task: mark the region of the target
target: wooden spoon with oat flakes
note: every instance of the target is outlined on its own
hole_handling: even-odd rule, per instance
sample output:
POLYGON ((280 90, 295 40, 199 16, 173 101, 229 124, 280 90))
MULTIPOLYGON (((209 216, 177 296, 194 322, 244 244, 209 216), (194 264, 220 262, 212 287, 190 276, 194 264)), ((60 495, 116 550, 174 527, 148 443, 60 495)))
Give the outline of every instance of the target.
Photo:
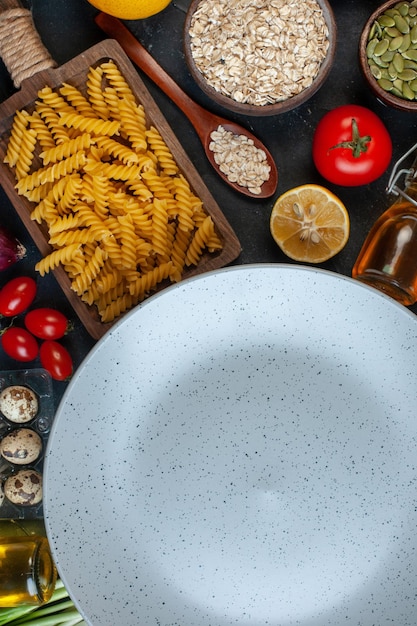
POLYGON ((278 173, 273 157, 260 140, 247 130, 238 124, 211 113, 192 100, 159 65, 124 25, 121 21, 105 13, 100 13, 94 18, 99 27, 108 35, 119 43, 130 58, 180 109, 190 121, 200 138, 208 159, 221 178, 235 190, 250 197, 260 199, 270 197, 276 191, 278 180, 278 173), (227 155, 234 157, 226 164, 221 164, 227 155))

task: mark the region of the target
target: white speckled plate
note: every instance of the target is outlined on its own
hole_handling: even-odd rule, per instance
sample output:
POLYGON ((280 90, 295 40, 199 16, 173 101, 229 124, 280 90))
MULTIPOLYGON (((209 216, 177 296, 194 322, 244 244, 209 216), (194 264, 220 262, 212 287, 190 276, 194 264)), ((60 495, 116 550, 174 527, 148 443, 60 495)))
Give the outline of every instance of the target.
POLYGON ((129 314, 100 341, 78 370, 59 408, 49 440, 45 471, 45 508, 48 533, 61 577, 87 622, 95 626, 375 626, 416 626, 417 616, 417 317, 385 296, 350 279, 320 270, 293 266, 259 265, 231 268, 204 275, 169 288, 129 314))

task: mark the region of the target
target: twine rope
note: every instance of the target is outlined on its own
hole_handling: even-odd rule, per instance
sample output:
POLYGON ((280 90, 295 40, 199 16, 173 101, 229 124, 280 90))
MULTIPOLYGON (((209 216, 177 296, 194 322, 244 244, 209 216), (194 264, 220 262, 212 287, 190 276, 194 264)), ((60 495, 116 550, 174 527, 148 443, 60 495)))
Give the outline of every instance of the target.
POLYGON ((14 8, 0 14, 0 54, 9 72, 15 87, 19 88, 24 79, 28 78, 40 71, 56 66, 56 64, 43 44, 35 28, 31 12, 23 8, 14 8))

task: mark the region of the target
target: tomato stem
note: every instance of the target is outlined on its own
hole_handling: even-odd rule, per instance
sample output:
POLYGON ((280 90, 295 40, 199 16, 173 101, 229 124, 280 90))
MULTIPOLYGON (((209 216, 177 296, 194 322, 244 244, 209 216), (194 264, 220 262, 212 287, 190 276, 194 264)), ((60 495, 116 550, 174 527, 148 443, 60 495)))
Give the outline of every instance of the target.
MULTIPOLYGON (((0 338, 9 328, 13 327, 16 316, 15 316, 13 317, 12 317, 9 325, 4 327, 0 329, 0 338)), ((3 317, 4 316, 0 316, 2 320, 3 317)), ((9 319, 10 321, 10 317, 5 319, 9 319)))
POLYGON ((352 139, 349 141, 344 141, 333 146, 329 149, 332 150, 338 148, 347 148, 352 150, 352 154, 354 158, 359 158, 362 153, 366 153, 368 149, 368 145, 371 140, 371 136, 367 135, 362 137, 359 132, 358 126, 356 121, 353 117, 351 126, 352 130, 352 139))

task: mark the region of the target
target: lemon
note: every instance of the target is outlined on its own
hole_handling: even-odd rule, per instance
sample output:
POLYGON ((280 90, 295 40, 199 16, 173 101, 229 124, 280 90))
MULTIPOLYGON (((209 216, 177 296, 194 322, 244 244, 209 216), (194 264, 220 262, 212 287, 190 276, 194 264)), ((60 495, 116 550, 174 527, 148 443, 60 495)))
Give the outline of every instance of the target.
POLYGON ((121 19, 132 20, 147 18, 158 13, 168 6, 171 0, 87 0, 96 8, 108 14, 121 19))
POLYGON ((340 199, 327 189, 321 186, 313 184, 306 184, 287 191, 276 200, 273 207, 270 220, 270 228, 273 238, 284 253, 293 260, 310 263, 320 263, 329 259, 341 251, 348 241, 350 228, 350 222, 348 212, 340 199))

